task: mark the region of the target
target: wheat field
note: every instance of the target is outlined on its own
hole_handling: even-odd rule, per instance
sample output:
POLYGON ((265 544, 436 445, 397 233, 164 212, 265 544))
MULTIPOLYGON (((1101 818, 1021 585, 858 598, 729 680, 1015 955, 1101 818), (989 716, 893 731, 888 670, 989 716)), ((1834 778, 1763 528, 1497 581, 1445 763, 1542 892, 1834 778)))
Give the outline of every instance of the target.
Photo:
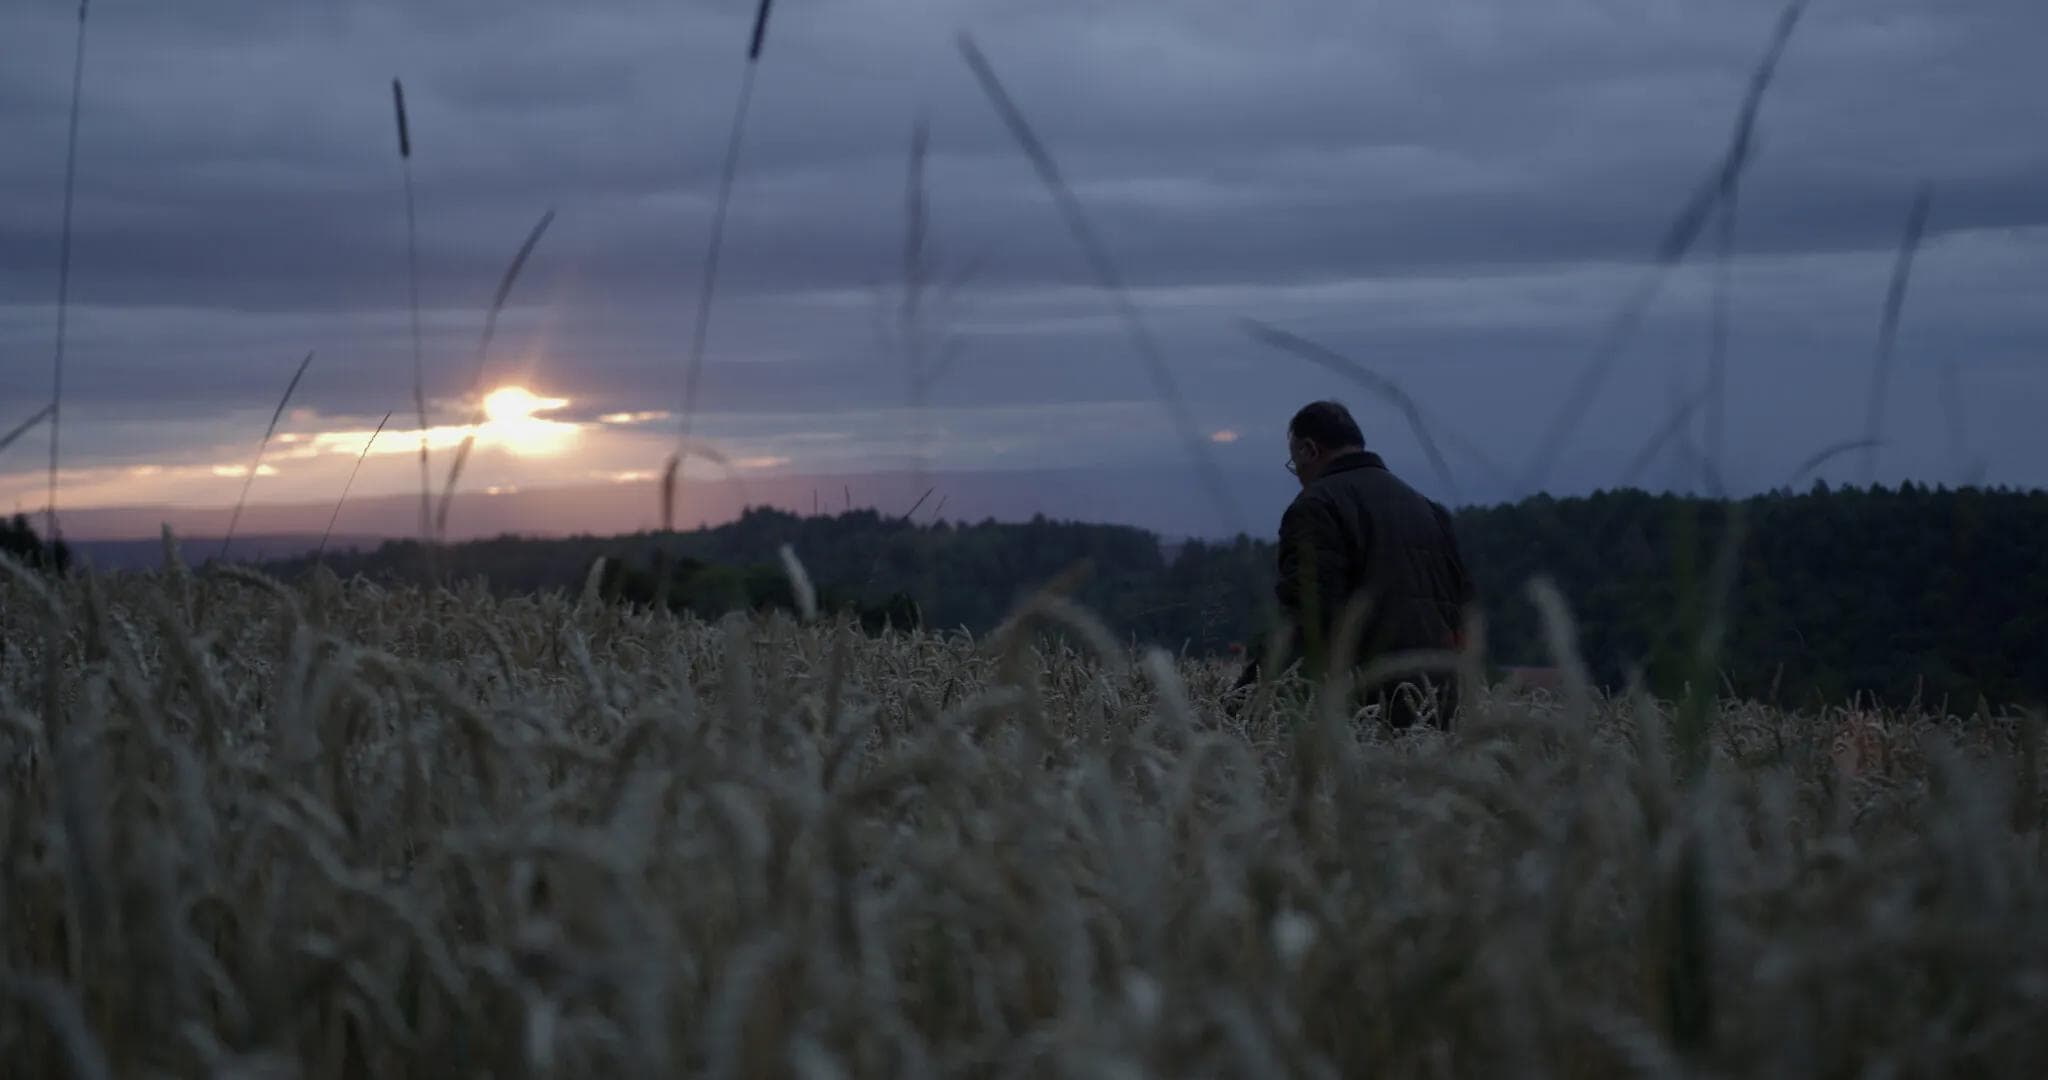
POLYGON ((2037 722, 2021 716, 1797 715, 1726 701, 1712 717, 1711 760, 1688 770, 1663 708, 1628 696, 1471 694, 1456 734, 1387 733, 1301 682, 1228 716, 1226 667, 1120 648, 1081 612, 1045 598, 993 637, 884 633, 781 615, 707 623, 602 606, 591 593, 494 600, 479 590, 398 591, 321 576, 291 587, 242 571, 43 580, 9 564, 0 584, 0 832, 0 1074, 23 1077, 1150 1076, 2022 1076, 2048 1061, 2048 928, 2037 722))

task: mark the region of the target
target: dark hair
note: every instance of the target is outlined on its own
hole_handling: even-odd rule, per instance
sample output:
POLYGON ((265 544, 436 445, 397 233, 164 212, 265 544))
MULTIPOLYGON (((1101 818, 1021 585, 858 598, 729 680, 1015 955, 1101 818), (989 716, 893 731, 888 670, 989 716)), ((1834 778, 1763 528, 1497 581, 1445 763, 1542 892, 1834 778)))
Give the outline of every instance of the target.
POLYGON ((1291 436, 1314 442, 1325 450, 1364 445, 1364 438, 1360 429, 1346 407, 1335 401, 1324 400, 1311 403, 1301 408, 1290 422, 1288 430, 1291 436))

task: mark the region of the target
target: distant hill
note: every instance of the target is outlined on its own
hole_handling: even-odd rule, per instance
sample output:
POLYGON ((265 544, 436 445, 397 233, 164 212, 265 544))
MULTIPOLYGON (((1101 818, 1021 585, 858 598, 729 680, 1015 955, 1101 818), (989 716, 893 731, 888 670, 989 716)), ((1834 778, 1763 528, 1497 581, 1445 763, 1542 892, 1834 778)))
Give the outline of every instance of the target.
MULTIPOLYGON (((1574 612, 1582 652, 1602 682, 1619 687, 1639 668, 1659 692, 1676 693, 1692 633, 1716 610, 1713 572, 1731 509, 1739 510, 1745 528, 1728 594, 1720 676, 1739 694, 1790 702, 1843 702, 1863 691, 1900 703, 1916 695, 1967 710, 1981 695, 1996 703, 2040 703, 2048 691, 2048 528, 2048 493, 1910 486, 1778 494, 1727 503, 1626 491, 1457 511, 1461 539, 1484 596, 1491 653, 1502 665, 1542 667, 1551 663, 1526 583, 1539 574, 1554 579, 1574 612)), ((577 587, 598 555, 649 567, 660 553, 736 567, 773 567, 781 544, 791 544, 814 580, 870 601, 901 591, 915 599, 931 625, 987 631, 1029 590, 1085 560, 1093 568, 1076 595, 1124 636, 1209 653, 1258 641, 1269 614, 1273 551, 1267 540, 1167 542, 1141 528, 1054 521, 917 525, 871 511, 812 517, 759 508, 724 526, 695 532, 533 540, 512 537, 453 545, 439 559, 453 577, 483 579, 500 591, 577 587)), ((340 573, 415 577, 424 566, 420 545, 405 541, 328 561, 340 573)), ((300 558, 272 563, 280 574, 306 570, 300 558)))
MULTIPOLYGON (((1191 474, 1182 469, 1126 466, 1083 469, 1002 469, 862 472, 853 474, 736 474, 730 478, 692 479, 683 486, 676 511, 678 528, 691 529, 731 522, 749 508, 769 507, 804 515, 864 510, 898 516, 918 505, 917 519, 1023 521, 1037 514, 1060 519, 1132 525, 1170 535, 1216 535, 1225 530, 1191 474)), ((626 534, 660 527, 660 492, 656 479, 508 491, 458 490, 448 523, 450 540, 486 539, 509 534, 547 536, 626 534)), ((184 537, 223 536, 233 513, 230 506, 138 506, 69 508, 62 519, 66 539, 157 541, 165 524, 184 537)), ((419 537, 419 498, 416 492, 399 495, 355 495, 341 510, 334 531, 353 537, 419 537)), ((236 536, 319 536, 336 510, 327 496, 286 503, 248 504, 236 529, 236 536)), ((1291 486, 1263 475, 1232 477, 1250 529, 1270 529, 1291 495, 1291 486)))

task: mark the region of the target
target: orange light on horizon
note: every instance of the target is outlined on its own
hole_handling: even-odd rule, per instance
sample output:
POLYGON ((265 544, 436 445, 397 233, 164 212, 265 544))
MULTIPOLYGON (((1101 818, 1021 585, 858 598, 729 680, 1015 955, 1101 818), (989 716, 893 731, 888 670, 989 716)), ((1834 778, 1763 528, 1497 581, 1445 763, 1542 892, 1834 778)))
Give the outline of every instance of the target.
MULTIPOLYGON (((597 414, 558 388, 507 379, 480 392, 429 404, 437 411, 423 432, 401 410, 375 431, 357 415, 320 415, 315 409, 293 414, 291 429, 273 432, 257 469, 248 504, 322 502, 348 490, 354 500, 417 490, 414 460, 424 441, 440 473, 465 440, 474 439, 462 485, 464 494, 498 495, 582 483, 652 484, 662 479, 661 463, 674 452, 673 437, 657 430, 669 413, 657 410, 597 414), (367 454, 358 479, 356 462, 367 454)), ((79 509, 141 506, 213 507, 231 504, 251 473, 237 432, 223 434, 216 446, 168 446, 163 454, 68 467, 62 475, 68 504, 79 509)), ((796 463, 776 439, 743 439, 738 446, 716 446, 701 438, 684 460, 684 471, 694 479, 774 474, 796 463)), ((0 472, 0 497, 27 498, 45 489, 43 473, 0 472)))
MULTIPOLYGON (((424 435, 431 451, 451 450, 473 435, 478 449, 497 448, 518 457, 553 457, 574 448, 587 424, 545 418, 539 414, 557 411, 572 404, 571 399, 539 396, 523 386, 509 385, 492 390, 480 403, 485 420, 477 425, 447 424, 431 426, 424 435)), ((418 453, 421 431, 388 428, 370 445, 371 430, 322 431, 309 436, 312 452, 353 456, 366 450, 375 457, 418 453)), ((307 452, 300 448, 287 457, 307 452)))

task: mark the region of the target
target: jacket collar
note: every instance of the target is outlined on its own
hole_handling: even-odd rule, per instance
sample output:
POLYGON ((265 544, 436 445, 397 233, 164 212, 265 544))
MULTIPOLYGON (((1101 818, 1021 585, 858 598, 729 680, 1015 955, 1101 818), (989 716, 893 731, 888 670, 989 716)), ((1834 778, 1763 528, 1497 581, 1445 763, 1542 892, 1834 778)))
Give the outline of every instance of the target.
POLYGON ((1364 468, 1386 469, 1385 463, 1377 453, 1365 450, 1343 453, 1333 459, 1319 479, 1364 468))

